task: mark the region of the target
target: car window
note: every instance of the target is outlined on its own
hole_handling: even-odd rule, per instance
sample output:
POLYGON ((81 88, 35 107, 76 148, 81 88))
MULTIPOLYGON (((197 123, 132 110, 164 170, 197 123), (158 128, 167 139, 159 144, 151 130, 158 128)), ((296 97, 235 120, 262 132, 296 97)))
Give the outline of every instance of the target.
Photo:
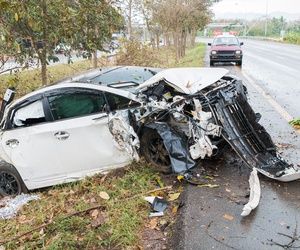
POLYGON ((49 102, 51 112, 54 120, 57 120, 69 118, 82 116, 101 112, 105 111, 106 102, 104 97, 102 94, 92 93, 86 93, 77 91, 79 92, 65 93, 47 97, 49 102))
POLYGON ((20 108, 16 110, 16 111, 13 118, 13 126, 14 128, 18 127, 31 126, 46 121, 43 106, 42 100, 39 100, 34 102, 20 108))
POLYGON ((111 111, 122 109, 130 108, 131 107, 137 107, 140 105, 139 103, 127 98, 111 93, 105 93, 105 95, 106 97, 111 111))
POLYGON ((235 37, 219 37, 215 39, 213 43, 215 45, 237 45, 239 44, 237 38, 235 37))

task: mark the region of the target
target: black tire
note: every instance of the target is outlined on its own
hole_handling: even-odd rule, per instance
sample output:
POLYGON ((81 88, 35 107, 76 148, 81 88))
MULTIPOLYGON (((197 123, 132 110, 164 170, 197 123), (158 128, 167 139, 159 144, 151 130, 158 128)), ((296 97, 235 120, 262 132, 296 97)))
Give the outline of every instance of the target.
POLYGON ((214 62, 210 61, 210 66, 214 66, 214 62))
POLYGON ((11 165, 7 163, 2 161, 1 163, 0 161, 0 195, 5 196, 14 195, 18 195, 22 193, 27 193, 28 191, 21 177, 16 169, 11 165))
POLYGON ((147 128, 143 132, 140 142, 141 146, 141 153, 144 157, 146 161, 152 164, 155 169, 159 172, 166 174, 172 173, 171 163, 169 155, 163 143, 163 141, 159 134, 155 131, 157 130, 147 128))

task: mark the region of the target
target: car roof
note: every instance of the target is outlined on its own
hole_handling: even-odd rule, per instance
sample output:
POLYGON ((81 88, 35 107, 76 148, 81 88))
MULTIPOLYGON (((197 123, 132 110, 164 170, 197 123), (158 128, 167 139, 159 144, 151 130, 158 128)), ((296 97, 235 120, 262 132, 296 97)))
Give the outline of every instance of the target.
POLYGON ((140 84, 147 80, 153 76, 161 70, 160 68, 144 67, 136 66, 115 66, 111 67, 105 67, 91 70, 63 80, 58 83, 77 82, 82 82, 97 84, 110 87, 117 88, 123 88, 128 89, 137 87, 140 84))

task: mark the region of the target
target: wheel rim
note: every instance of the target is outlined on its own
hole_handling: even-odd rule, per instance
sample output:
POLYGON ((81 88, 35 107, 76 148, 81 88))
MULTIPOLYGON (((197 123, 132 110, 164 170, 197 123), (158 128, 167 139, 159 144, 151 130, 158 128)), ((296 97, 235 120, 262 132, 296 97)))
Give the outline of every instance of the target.
POLYGON ((170 160, 169 155, 163 144, 162 140, 159 138, 154 138, 156 139, 152 139, 149 143, 148 149, 149 151, 149 155, 152 161, 156 164, 164 166, 170 166, 170 160))
POLYGON ((16 195, 20 193, 20 186, 18 181, 16 177, 13 175, 9 173, 5 172, 1 172, 0 175, 0 192, 3 192, 4 195, 16 195))

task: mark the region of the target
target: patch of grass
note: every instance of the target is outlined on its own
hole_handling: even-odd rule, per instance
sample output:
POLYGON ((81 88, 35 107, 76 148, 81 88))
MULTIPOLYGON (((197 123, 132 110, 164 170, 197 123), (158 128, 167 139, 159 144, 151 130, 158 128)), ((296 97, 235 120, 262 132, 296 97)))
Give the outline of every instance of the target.
POLYGON ((135 163, 126 168, 126 171, 120 170, 115 171, 123 171, 124 175, 118 176, 111 174, 107 177, 100 175, 88 178, 83 181, 54 187, 39 193, 41 199, 30 203, 22 208, 16 217, 10 220, 0 221, 0 240, 9 239, 30 230, 35 227, 52 221, 52 223, 16 240, 10 242, 5 245, 5 249, 16 249, 21 246, 25 249, 43 248, 50 249, 77 249, 86 248, 90 249, 109 248, 122 248, 137 245, 139 239, 138 234, 141 228, 149 210, 149 205, 138 194, 142 194, 157 187, 156 180, 159 176, 146 164, 142 162, 140 163, 135 163), (104 207, 97 210, 101 216, 105 216, 105 220, 100 221, 98 226, 93 226, 93 222, 98 219, 94 217, 93 213, 89 212, 67 217, 72 213, 92 207, 99 204, 104 207), (110 197, 109 201, 102 199, 99 195, 100 191, 104 191, 108 193, 110 197))
POLYGON ((206 45, 203 43, 199 43, 193 48, 187 49, 186 54, 187 55, 178 62, 179 63, 174 63, 174 66, 177 67, 202 67, 204 64, 204 58, 206 49, 206 45))

